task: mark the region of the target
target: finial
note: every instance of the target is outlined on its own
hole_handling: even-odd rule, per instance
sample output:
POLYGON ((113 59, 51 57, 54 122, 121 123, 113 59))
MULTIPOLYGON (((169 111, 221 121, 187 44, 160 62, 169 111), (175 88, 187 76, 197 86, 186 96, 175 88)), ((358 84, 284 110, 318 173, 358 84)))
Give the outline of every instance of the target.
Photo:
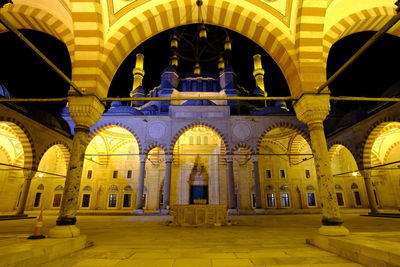
POLYGON ((218 69, 219 71, 223 71, 225 67, 225 62, 223 58, 224 57, 220 57, 218 61, 218 69))
POLYGON ((201 69, 200 70, 200 65, 197 61, 194 67, 194 73, 193 71, 194 75, 200 75, 201 69))

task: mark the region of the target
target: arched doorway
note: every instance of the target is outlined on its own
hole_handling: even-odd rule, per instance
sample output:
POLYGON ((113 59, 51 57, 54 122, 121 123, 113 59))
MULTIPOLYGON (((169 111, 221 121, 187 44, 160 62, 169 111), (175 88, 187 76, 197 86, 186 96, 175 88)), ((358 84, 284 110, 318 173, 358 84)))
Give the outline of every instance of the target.
POLYGON ((173 148, 172 183, 171 203, 184 204, 198 204, 202 203, 207 204, 221 204, 226 203, 226 191, 221 189, 221 187, 225 188, 226 180, 226 169, 222 166, 226 164, 225 160, 226 148, 225 143, 220 134, 215 130, 208 126, 202 125, 196 125, 190 127, 180 134, 173 148))

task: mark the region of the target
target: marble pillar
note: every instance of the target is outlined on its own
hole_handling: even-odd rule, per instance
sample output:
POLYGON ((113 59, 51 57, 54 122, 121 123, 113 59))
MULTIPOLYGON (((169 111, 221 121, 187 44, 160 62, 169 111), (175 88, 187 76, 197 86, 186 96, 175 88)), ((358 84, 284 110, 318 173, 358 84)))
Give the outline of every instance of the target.
POLYGON ((371 209, 370 214, 378 214, 379 212, 377 206, 371 178, 371 172, 369 171, 363 170, 365 171, 361 171, 362 176, 363 175, 365 186, 370 208, 371 209))
POLYGON ((343 221, 340 212, 334 188, 334 184, 328 152, 324 129, 323 121, 329 113, 330 108, 329 99, 329 94, 305 94, 293 105, 298 119, 306 124, 309 131, 316 170, 319 189, 319 193, 322 209, 322 225, 319 230, 319 234, 326 235, 338 236, 349 235, 349 230, 342 225, 343 221))
POLYGON ((31 183, 34 176, 36 172, 32 170, 24 170, 23 173, 25 178, 18 207, 17 206, 17 210, 16 215, 23 215, 25 210, 27 200, 30 188, 31 183))
POLYGON ((171 171, 172 159, 172 155, 165 155, 166 168, 165 169, 165 176, 163 190, 163 204, 161 213, 164 214, 168 214, 170 207, 170 197, 171 177, 171 171))
POLYGON ((75 124, 73 142, 71 151, 71 155, 67 171, 63 195, 59 215, 56 221, 56 226, 49 231, 49 237, 60 238, 74 237, 80 235, 80 230, 75 226, 76 222, 76 214, 80 203, 78 203, 84 157, 87 146, 88 138, 90 127, 96 123, 100 118, 104 110, 104 106, 96 96, 88 96, 72 96, 68 97, 69 107, 69 112, 75 124))
POLYGON ((137 192, 136 209, 135 213, 143 213, 143 195, 144 189, 145 169, 145 165, 147 157, 147 155, 140 155, 140 168, 139 173, 138 188, 137 192))
POLYGON ((258 157, 255 155, 252 156, 253 168, 254 187, 255 192, 255 196, 256 200, 255 199, 256 206, 255 208, 257 212, 257 210, 261 210, 262 209, 261 198, 260 178, 259 176, 258 157))
POLYGON ((227 155, 227 175, 228 195, 228 210, 230 210, 237 209, 235 197, 234 179, 233 162, 233 155, 227 155))

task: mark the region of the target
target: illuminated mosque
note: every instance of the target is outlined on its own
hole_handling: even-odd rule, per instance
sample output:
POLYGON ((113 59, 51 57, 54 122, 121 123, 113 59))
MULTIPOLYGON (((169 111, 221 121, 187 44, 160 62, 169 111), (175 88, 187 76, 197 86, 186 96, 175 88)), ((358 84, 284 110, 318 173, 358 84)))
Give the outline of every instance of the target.
MULTIPOLYGON (((53 234, 62 236, 66 227, 79 236, 79 229, 75 228, 76 214, 117 212, 124 215, 151 214, 168 214, 177 206, 217 207, 228 214, 266 214, 275 210, 287 211, 320 209, 322 213, 321 234, 333 232, 347 233, 340 216, 340 208, 370 208, 373 215, 381 208, 400 208, 400 122, 399 103, 377 101, 366 110, 355 109, 339 117, 330 115, 330 98, 335 92, 321 86, 328 80, 327 63, 331 48, 343 39, 361 32, 376 32, 397 13, 394 1, 294 0, 212 1, 147 1, 100 0, 96 1, 59 0, 45 6, 38 1, 17 0, 1 9, 1 13, 15 28, 39 31, 57 39, 65 45, 71 62, 70 78, 73 83, 69 90, 67 106, 62 110, 61 119, 42 111, 12 101, 0 104, 0 211, 20 214, 34 210, 60 210, 53 234), (152 70, 145 53, 134 53, 133 84, 130 91, 118 99, 106 100, 111 82, 122 62, 140 44, 166 30, 170 30, 170 62, 150 62, 164 67, 158 85, 153 88, 145 88, 142 81, 152 70), (264 77, 269 74, 259 53, 252 56, 253 76, 255 87, 243 89, 236 81, 241 75, 230 65, 229 58, 234 45, 226 28, 250 39, 264 50, 278 66, 288 85, 290 96, 272 99, 264 77), (212 57, 216 71, 205 68, 200 53, 191 58, 180 51, 185 42, 201 44, 194 49, 198 52, 211 39, 211 29, 220 30, 218 53, 212 57), (193 42, 182 36, 186 25, 193 27, 197 41, 193 42), (193 59, 193 69, 185 73, 178 71, 182 61, 193 59), (227 97, 259 97, 247 102, 227 97)), ((374 92, 377 97, 394 98, 400 95, 398 81, 374 92)), ((11 100, 16 92, 1 84, 0 93, 2 99, 11 100)), ((385 33, 398 41, 400 29, 399 24, 385 33)))

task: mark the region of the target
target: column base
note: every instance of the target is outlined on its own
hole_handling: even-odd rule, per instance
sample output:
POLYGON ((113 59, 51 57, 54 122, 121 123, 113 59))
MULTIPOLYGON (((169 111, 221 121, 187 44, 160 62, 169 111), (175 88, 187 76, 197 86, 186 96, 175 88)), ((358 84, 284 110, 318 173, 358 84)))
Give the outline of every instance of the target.
POLYGON ((346 236, 350 234, 349 230, 345 227, 341 225, 339 226, 331 226, 323 225, 318 229, 318 233, 321 235, 328 236, 346 236))
POLYGON ((258 209, 254 209, 255 214, 264 214, 265 212, 265 210, 260 208, 256 208, 258 209))
POLYGON ((135 215, 143 215, 144 213, 143 209, 137 209, 132 213, 135 215))
POLYGON ((51 229, 50 230, 48 236, 51 238, 68 238, 80 236, 80 229, 78 228, 74 225, 57 225, 51 229))
POLYGON ((240 213, 239 212, 237 209, 228 209, 227 213, 228 211, 228 214, 232 215, 236 215, 240 213))
POLYGON ((160 211, 160 215, 169 215, 170 214, 170 210, 168 209, 161 209, 160 211))

